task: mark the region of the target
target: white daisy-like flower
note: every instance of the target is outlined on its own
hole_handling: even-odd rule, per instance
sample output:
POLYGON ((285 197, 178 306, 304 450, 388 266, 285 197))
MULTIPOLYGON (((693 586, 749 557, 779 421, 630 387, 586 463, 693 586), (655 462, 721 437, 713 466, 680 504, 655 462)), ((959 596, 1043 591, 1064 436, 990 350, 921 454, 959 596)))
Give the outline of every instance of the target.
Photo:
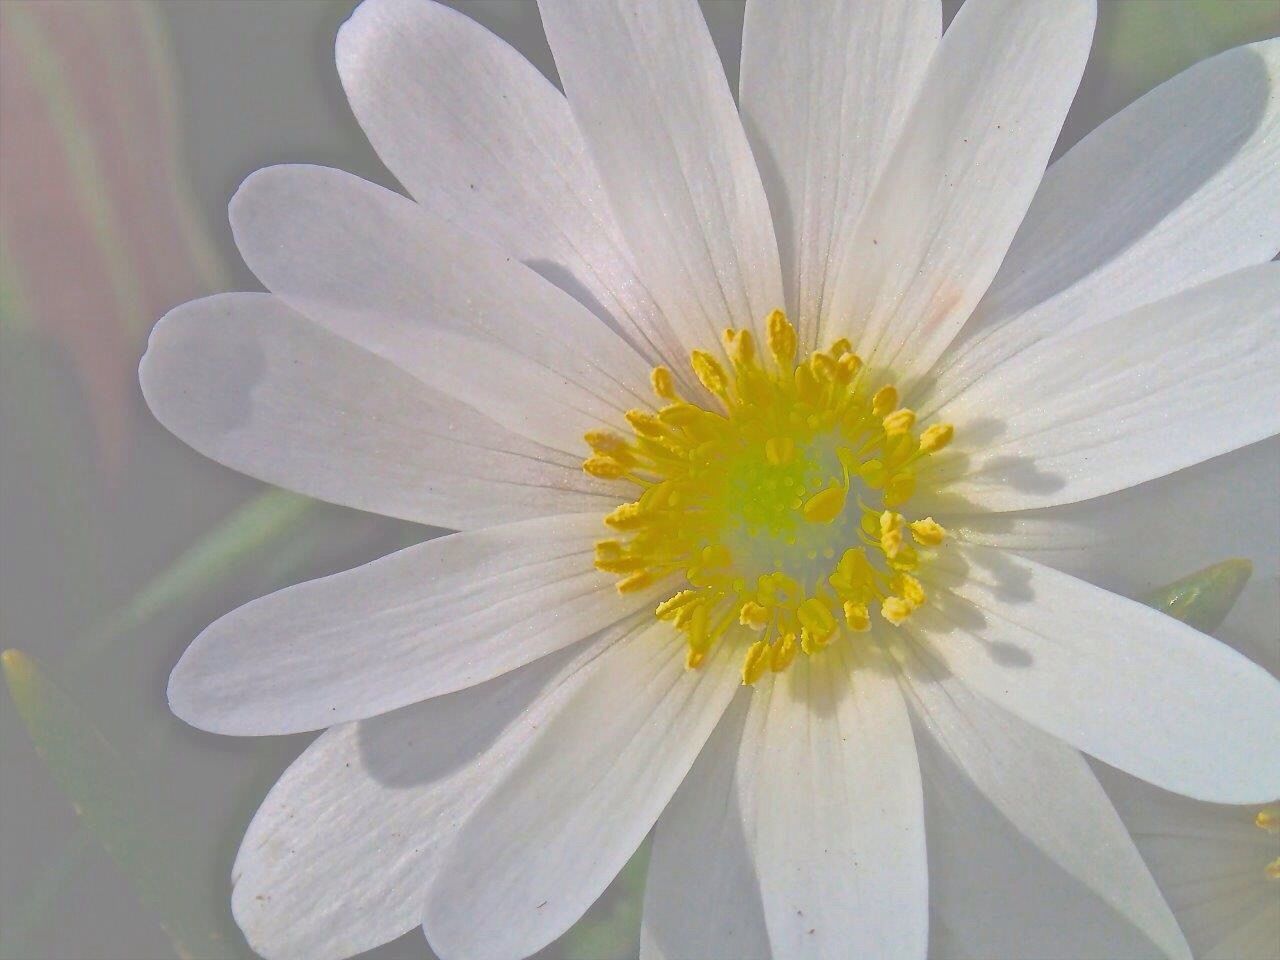
POLYGON ((462 531, 252 603, 209 626, 178 664, 169 686, 172 709, 197 727, 241 736, 328 729, 281 778, 252 823, 236 863, 233 909, 251 944, 268 957, 342 958, 422 924, 441 957, 523 958, 565 931, 654 829, 642 938, 644 958, 925 956, 931 891, 952 942, 1002 922, 1000 903, 981 902, 991 812, 1044 861, 1165 956, 1187 956, 1186 941, 1080 750, 1165 789, 1211 802, 1260 803, 1280 792, 1280 684, 1242 656, 1187 626, 1063 572, 1093 573, 1091 543, 1119 544, 1132 562, 1225 539, 1269 554, 1273 498, 1222 486, 1233 470, 1274 469, 1280 425, 1280 282, 1278 42, 1256 43, 1201 63, 1130 106, 1044 171, 1091 46, 1092 0, 969 0, 943 35, 937 2, 748 3, 738 110, 693 0, 541 0, 542 17, 566 94, 467 17, 423 0, 368 0, 339 33, 337 63, 357 118, 412 200, 330 169, 279 166, 250 176, 230 207, 238 248, 271 293, 222 295, 178 307, 157 326, 140 376, 156 417, 199 451, 247 473, 327 500, 462 531))

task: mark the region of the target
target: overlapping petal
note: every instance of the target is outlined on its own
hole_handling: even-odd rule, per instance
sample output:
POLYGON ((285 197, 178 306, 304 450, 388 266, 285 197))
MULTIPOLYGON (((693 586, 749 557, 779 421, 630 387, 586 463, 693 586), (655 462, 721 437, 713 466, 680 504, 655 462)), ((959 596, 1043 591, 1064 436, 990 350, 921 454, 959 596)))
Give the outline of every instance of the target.
POLYGON ((938 474, 944 493, 930 508, 1006 511, 1069 503, 1124 489, 1280 433, 1280 264, 1267 264, 1242 270, 1096 326, 1045 341, 1018 354, 937 410, 938 417, 955 423, 960 440, 939 461, 938 474))
POLYGON ((625 246, 564 96, 517 51, 464 14, 426 0, 371 0, 360 5, 337 35, 336 62, 352 108, 380 157, 419 203, 453 225, 499 246, 604 318, 615 321, 652 358, 680 359, 684 354, 663 316, 636 277, 625 246))
POLYGON ((1270 261, 1280 248, 1280 175, 1280 39, 1238 47, 1196 65, 1155 89, 1090 133, 1050 168, 1002 266, 963 332, 959 345, 940 362, 941 385, 928 402, 936 406, 1024 348, 1047 338, 1083 328, 1243 268, 1270 261))
POLYGON ((609 577, 593 568, 593 545, 601 528, 598 514, 580 514, 536 519, 433 539, 340 574, 294 586, 251 602, 216 621, 193 642, 175 668, 169 684, 169 704, 176 714, 197 727, 225 734, 252 735, 300 732, 371 716, 480 683, 585 638, 655 600, 651 590, 618 597, 609 577))
POLYGON ((837 252, 837 268, 820 340, 826 342, 845 335, 873 368, 892 368, 899 386, 908 385, 927 372, 957 332, 990 284, 1032 199, 1080 79, 1090 46, 1095 16, 1093 0, 1023 3, 1013 0, 968 0, 947 29, 927 70, 893 152, 857 223, 837 252))
POLYGON ((180 305, 156 325, 139 373, 143 392, 157 420, 201 453, 244 473, 318 498, 403 519, 461 529, 510 522, 535 516, 610 509, 619 496, 582 473, 580 459, 528 440, 499 426, 467 405, 428 386, 399 367, 322 328, 268 294, 224 294, 180 305))
POLYGON ((938 1, 903 3, 893 0, 790 3, 785 0, 749 0, 743 30, 740 94, 742 118, 772 208, 782 267, 787 309, 810 348, 815 345, 842 239, 853 226, 897 138, 941 33, 942 17, 938 1))
POLYGON ((1018 556, 982 547, 954 544, 921 575, 933 589, 929 604, 915 612, 912 619, 946 669, 983 695, 1042 730, 1103 761, 1167 789, 1201 799, 1232 803, 1265 802, 1280 793, 1280 741, 1273 735, 1280 722, 1280 682, 1230 648, 1168 616, 1018 556))
POLYGON ((232 200, 230 215, 237 244, 248 265, 275 295, 322 326, 393 362, 431 386, 469 404, 519 434, 570 453, 583 454, 582 433, 603 423, 621 424, 624 410, 649 398, 648 369, 641 355, 583 306, 500 249, 460 231, 406 198, 339 171, 319 167, 281 166, 251 174, 232 200))
POLYGON ((726 326, 759 330, 767 313, 783 305, 781 274, 769 205, 723 71, 698 7, 692 0, 540 0, 544 25, 567 96, 642 280, 688 348, 713 349, 726 326))
POLYGON ((642 841, 687 773, 740 684, 724 647, 696 672, 684 668, 682 637, 662 621, 630 634, 594 660, 524 720, 538 730, 522 754, 464 824, 444 860, 427 900, 424 926, 429 941, 443 960, 468 957, 513 960, 528 956, 566 930, 600 894, 642 841))

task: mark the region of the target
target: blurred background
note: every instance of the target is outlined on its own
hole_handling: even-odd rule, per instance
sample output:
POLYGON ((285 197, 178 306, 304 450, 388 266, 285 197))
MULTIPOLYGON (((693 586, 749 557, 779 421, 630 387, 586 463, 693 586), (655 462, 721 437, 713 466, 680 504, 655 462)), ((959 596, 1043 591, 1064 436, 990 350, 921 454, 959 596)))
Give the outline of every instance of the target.
MULTIPOLYGON (((159 427, 142 403, 135 372, 152 323, 173 305, 217 290, 261 288, 236 256, 225 215, 226 202, 245 175, 267 164, 300 161, 335 166, 394 187, 348 110, 333 64, 332 41, 354 0, 0 0, 0 641, 10 696, 0 696, 0 958, 251 957, 229 914, 229 871, 242 831, 267 788, 310 737, 229 740, 191 730, 168 714, 163 693, 168 672, 187 643, 218 614, 279 587, 344 569, 440 532, 332 507, 266 487, 200 457, 159 427)), ((1058 147, 1059 153, 1128 102, 1187 66, 1228 47, 1280 34, 1277 0, 1103 0, 1092 59, 1058 147)), ((587 959, 635 956, 644 865, 643 850, 586 918, 542 956, 587 959)), ((465 0, 453 3, 516 46, 554 79, 554 69, 533 0, 465 0)), ((743 9, 740 0, 705 0, 702 7, 735 87, 743 9)), ((428 958, 426 943, 417 932, 366 956, 373 958, 428 958)))

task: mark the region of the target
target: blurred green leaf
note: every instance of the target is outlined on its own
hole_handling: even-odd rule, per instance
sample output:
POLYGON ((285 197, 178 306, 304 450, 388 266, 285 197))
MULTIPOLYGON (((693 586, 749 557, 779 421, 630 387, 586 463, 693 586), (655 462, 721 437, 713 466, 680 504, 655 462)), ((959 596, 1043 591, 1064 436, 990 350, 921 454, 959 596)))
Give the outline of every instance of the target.
POLYGON ((1206 633, 1212 633, 1220 626, 1236 602, 1252 573, 1252 564, 1249 560, 1236 558, 1215 564, 1174 582, 1140 599, 1148 605, 1206 633))
MULTIPOLYGON (((100 733, 74 700, 56 685, 33 659, 18 650, 7 650, 0 658, 13 702, 43 762, 76 811, 85 827, 99 842, 133 886, 140 898, 155 912, 180 958, 216 958, 244 956, 243 952, 229 937, 224 923, 192 893, 192 885, 175 873, 175 865, 183 863, 188 833, 170 811, 161 811, 150 801, 129 761, 100 733)), ((5 943, 6 955, 17 946, 5 943)))
POLYGON ((261 494, 239 508, 186 550, 166 569, 145 586, 129 603, 102 622, 81 642, 77 659, 91 658, 118 636, 135 628, 165 608, 180 604, 211 588, 233 573, 245 558, 260 551, 295 528, 317 502, 308 498, 281 490, 274 489, 261 494))
POLYGON ((600 902, 566 934, 560 944, 559 956, 566 960, 609 960, 634 956, 638 948, 644 889, 650 857, 650 843, 646 840, 626 864, 600 902))

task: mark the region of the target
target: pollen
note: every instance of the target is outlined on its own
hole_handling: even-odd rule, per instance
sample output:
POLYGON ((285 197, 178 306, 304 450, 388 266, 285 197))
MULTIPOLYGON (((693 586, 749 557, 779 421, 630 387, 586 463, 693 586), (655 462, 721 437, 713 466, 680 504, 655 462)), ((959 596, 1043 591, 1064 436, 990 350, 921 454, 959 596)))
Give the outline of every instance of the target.
POLYGON ((617 589, 626 594, 669 582, 671 590, 654 613, 684 635, 688 668, 702 668, 712 648, 729 642, 741 650, 741 679, 747 686, 788 669, 800 655, 818 658, 828 647, 902 626, 929 598, 918 572, 946 542, 946 531, 931 517, 911 516, 908 504, 928 475, 929 457, 953 441, 951 424, 920 425, 893 383, 875 380, 845 338, 809 355, 799 354, 797 333, 783 312, 775 311, 766 319, 763 345, 748 330, 725 330, 720 352, 693 350, 689 366, 703 392, 683 396, 666 366, 653 369, 654 409, 631 409, 624 415, 631 437, 604 430, 588 432, 584 472, 635 487, 635 496, 604 517, 611 534, 596 544, 595 566, 618 577, 617 589))

